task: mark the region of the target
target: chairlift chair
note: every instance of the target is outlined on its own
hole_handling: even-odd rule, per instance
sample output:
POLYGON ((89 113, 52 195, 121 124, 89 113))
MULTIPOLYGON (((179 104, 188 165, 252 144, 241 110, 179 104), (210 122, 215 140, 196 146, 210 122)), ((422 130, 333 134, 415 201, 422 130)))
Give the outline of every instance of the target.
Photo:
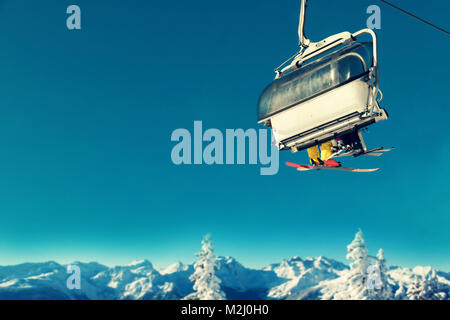
POLYGON ((378 63, 378 46, 376 33, 370 29, 363 29, 354 33, 344 32, 330 36, 320 42, 313 42, 306 38, 304 29, 307 0, 302 0, 300 9, 299 36, 301 48, 297 55, 276 69, 276 76, 273 82, 265 88, 259 99, 257 111, 258 121, 271 128, 279 150, 289 150, 296 152, 330 140, 342 142, 335 145, 336 155, 381 155, 383 148, 367 150, 360 130, 376 122, 389 119, 387 112, 379 106, 382 96, 379 86, 378 63), (364 42, 358 41, 362 35, 370 35, 371 41, 364 42))

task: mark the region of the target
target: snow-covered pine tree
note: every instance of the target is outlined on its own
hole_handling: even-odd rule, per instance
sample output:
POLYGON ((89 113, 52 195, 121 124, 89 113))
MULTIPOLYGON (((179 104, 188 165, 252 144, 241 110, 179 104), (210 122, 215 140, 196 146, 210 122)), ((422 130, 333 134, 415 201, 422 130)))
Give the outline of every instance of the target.
POLYGON ((424 300, 420 297, 422 297, 424 289, 424 281, 423 281, 416 275, 415 275, 412 282, 408 288, 407 293, 409 300, 424 300))
POLYGON ((183 298, 187 300, 222 300, 226 299, 225 295, 220 286, 221 281, 215 274, 217 266, 217 260, 214 254, 214 249, 211 240, 210 235, 206 235, 202 241, 202 247, 200 252, 196 254, 198 260, 194 265, 194 273, 190 276, 190 280, 194 283, 194 288, 195 292, 183 298))
POLYGON ((379 258, 373 257, 368 255, 368 249, 366 245, 362 231, 360 229, 355 235, 354 239, 347 247, 348 252, 345 259, 354 260, 350 265, 350 270, 343 272, 339 278, 329 280, 325 289, 321 291, 323 295, 320 299, 329 300, 364 300, 387 299, 392 296, 391 292, 391 288, 387 281, 387 270, 383 252, 379 252, 379 258), (387 286, 385 290, 380 291, 381 279, 382 277, 387 286), (371 265, 370 260, 376 261, 377 265, 371 265))
POLYGON ((350 264, 350 270, 343 281, 345 288, 341 288, 342 291, 338 292, 333 299, 356 300, 368 300, 374 298, 369 289, 367 283, 367 271, 369 264, 368 255, 368 251, 361 229, 356 234, 354 239, 347 247, 348 252, 346 259, 355 261, 350 264))
POLYGON ((388 282, 387 274, 388 270, 387 269, 386 260, 384 254, 384 250, 380 248, 377 255, 378 261, 377 259, 376 266, 378 267, 381 280, 381 288, 375 292, 375 297, 378 299, 383 300, 387 300, 392 298, 392 290, 390 285, 388 282))
POLYGON ((431 300, 439 300, 443 298, 440 293, 438 279, 437 281, 436 271, 433 269, 431 273, 427 275, 426 282, 426 299, 431 300))
POLYGON ((427 274, 422 277, 415 275, 412 283, 409 287, 407 293, 409 300, 438 300, 442 299, 441 294, 440 296, 435 270, 433 270, 427 274))

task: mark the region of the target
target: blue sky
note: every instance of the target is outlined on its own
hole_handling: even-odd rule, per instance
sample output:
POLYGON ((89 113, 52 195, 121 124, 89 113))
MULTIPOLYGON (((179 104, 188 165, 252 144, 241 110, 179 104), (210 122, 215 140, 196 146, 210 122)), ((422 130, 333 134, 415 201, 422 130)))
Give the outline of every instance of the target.
MULTIPOLYGON (((192 129, 194 120, 202 120, 204 128, 256 128, 256 102, 261 91, 273 78, 273 68, 297 50, 298 0, 194 1, 157 2, 136 0, 124 1, 42 1, 2 0, 0 4, 0 153, 0 264, 53 260, 64 262, 95 260, 109 265, 124 264, 138 258, 147 258, 159 267, 177 261, 192 262, 203 234, 212 233, 217 255, 231 255, 246 265, 259 267, 295 255, 304 257, 322 255, 344 261, 347 245, 360 227, 363 231, 372 254, 382 247, 390 264, 409 266, 420 264, 450 270, 449 138, 448 65, 449 37, 376 1, 340 1, 310 0, 306 34, 315 41, 341 31, 357 31, 365 26, 367 6, 375 3, 381 7, 382 27, 379 31, 382 104, 389 111, 390 120, 371 127, 365 141, 371 146, 394 146, 398 149, 377 159, 346 159, 344 165, 362 167, 380 167, 381 171, 371 174, 353 174, 338 172, 310 172, 302 174, 282 165, 277 176, 259 176, 259 166, 175 166, 170 159, 172 131, 178 128, 192 129), (82 31, 70 31, 65 27, 66 9, 69 4, 78 4, 82 11, 82 31)), ((448 29, 449 2, 392 0, 396 4, 448 29)), ((283 152, 279 161, 306 162, 306 154, 283 152)))

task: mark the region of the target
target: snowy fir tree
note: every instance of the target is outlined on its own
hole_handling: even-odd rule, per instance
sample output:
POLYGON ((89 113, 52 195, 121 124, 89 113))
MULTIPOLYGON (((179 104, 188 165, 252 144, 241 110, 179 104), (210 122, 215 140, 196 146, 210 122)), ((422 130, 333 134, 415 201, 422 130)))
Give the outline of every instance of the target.
POLYGON ((436 271, 433 269, 431 273, 427 275, 426 280, 426 292, 425 299, 432 300, 439 300, 443 298, 445 298, 445 296, 441 296, 439 292, 439 285, 437 280, 436 271))
POLYGON ((408 287, 407 295, 409 300, 439 300, 443 298, 439 292, 437 280, 435 270, 433 270, 427 274, 422 277, 415 275, 412 284, 408 287))
POLYGON ((422 281, 416 274, 410 286, 408 287, 407 294, 409 300, 423 300, 422 297, 424 289, 424 281, 422 281))
POLYGON ((190 276, 190 280, 194 283, 194 288, 195 292, 183 298, 187 300, 222 300, 226 299, 225 295, 220 286, 221 280, 214 274, 218 265, 214 253, 214 249, 209 234, 203 238, 201 251, 197 254, 198 260, 194 265, 194 273, 190 276))
POLYGON ((348 279, 350 285, 349 289, 346 293, 348 299, 364 300, 372 298, 367 285, 367 270, 369 266, 368 251, 361 229, 356 234, 354 239, 347 247, 348 252, 346 258, 346 259, 350 260, 354 260, 354 262, 350 264, 350 275, 348 279))
POLYGON ((350 265, 350 270, 343 272, 340 277, 326 282, 326 286, 321 292, 322 294, 321 299, 326 300, 364 300, 375 299, 371 293, 367 282, 369 262, 368 252, 362 232, 360 229, 356 234, 354 239, 347 247, 348 252, 346 258, 353 261, 350 265))
POLYGON ((388 271, 384 254, 384 250, 380 248, 377 255, 377 260, 376 265, 379 271, 380 279, 380 288, 376 290, 375 294, 375 298, 381 300, 387 300, 392 298, 392 290, 390 285, 388 281, 387 273, 388 271))
POLYGON ((348 253, 346 258, 353 261, 350 265, 350 270, 340 278, 336 280, 336 284, 331 292, 327 292, 322 298, 324 299, 345 300, 371 300, 376 298, 373 294, 372 290, 370 290, 367 282, 368 276, 367 270, 370 264, 369 263, 368 250, 366 246, 362 231, 360 229, 356 234, 354 239, 347 247, 348 253))

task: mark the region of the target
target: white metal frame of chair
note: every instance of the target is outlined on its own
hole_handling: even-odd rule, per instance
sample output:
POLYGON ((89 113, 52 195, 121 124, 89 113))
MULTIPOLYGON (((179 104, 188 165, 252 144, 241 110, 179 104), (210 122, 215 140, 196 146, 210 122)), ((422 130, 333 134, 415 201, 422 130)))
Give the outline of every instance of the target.
POLYGON ((373 61, 369 75, 372 87, 371 89, 372 93, 369 97, 367 113, 368 118, 374 116, 375 103, 381 101, 382 95, 380 89, 379 91, 378 75, 378 44, 377 37, 374 31, 368 28, 362 29, 354 33, 346 32, 339 33, 326 38, 318 42, 313 42, 305 36, 304 29, 306 18, 306 9, 308 0, 301 0, 300 16, 299 23, 298 33, 300 45, 302 48, 298 54, 294 56, 290 64, 281 70, 278 67, 275 71, 276 75, 275 79, 279 79, 287 72, 299 69, 306 62, 316 57, 341 45, 348 44, 355 42, 360 35, 367 34, 372 37, 373 49, 373 61), (376 99, 378 92, 380 92, 380 100, 376 99))

